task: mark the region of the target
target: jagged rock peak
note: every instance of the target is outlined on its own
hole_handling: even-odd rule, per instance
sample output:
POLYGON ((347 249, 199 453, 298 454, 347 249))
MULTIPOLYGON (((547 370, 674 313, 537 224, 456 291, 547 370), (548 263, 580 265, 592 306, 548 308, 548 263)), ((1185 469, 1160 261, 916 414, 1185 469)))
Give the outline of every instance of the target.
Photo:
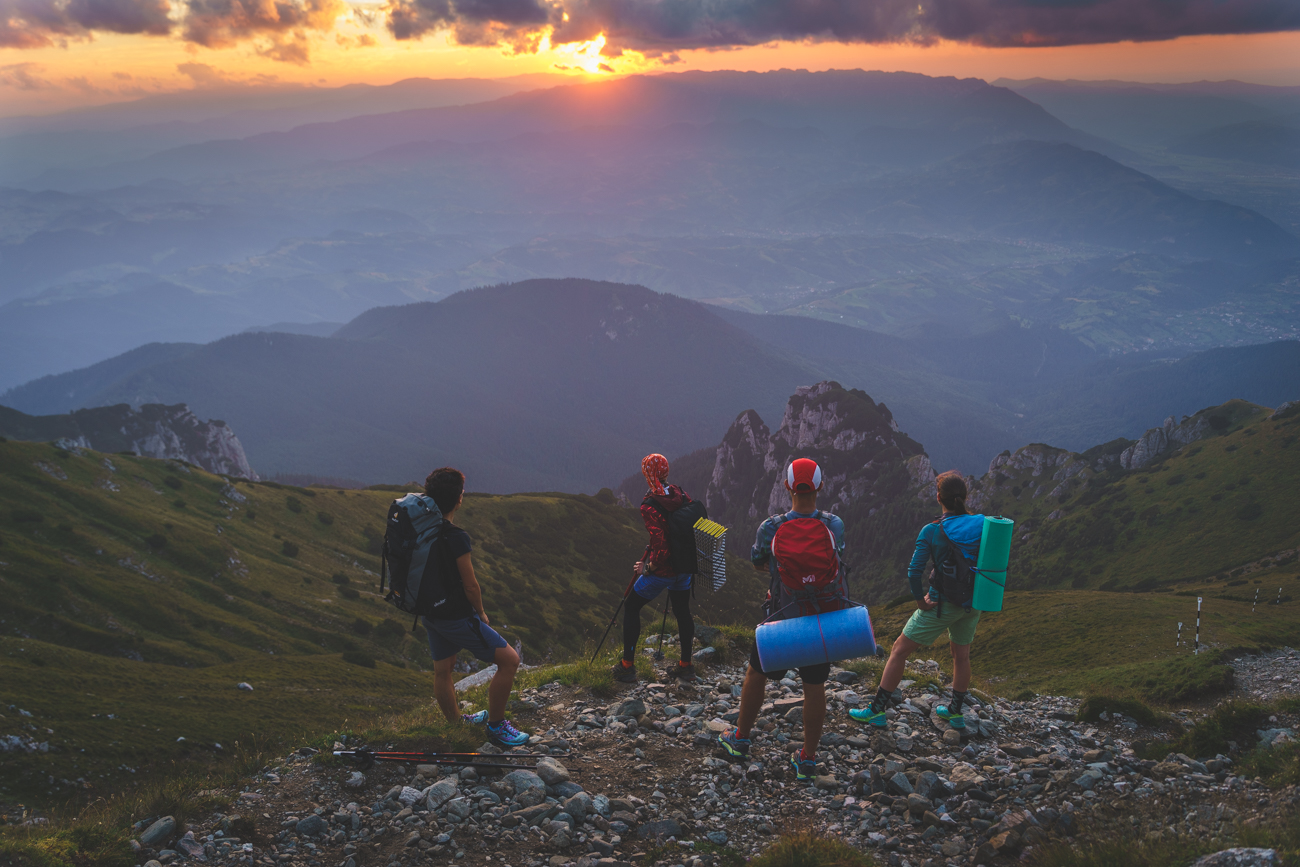
POLYGON ((781 474, 792 459, 806 456, 819 462, 823 473, 823 490, 818 504, 828 510, 844 509, 852 503, 881 500, 898 493, 896 488, 933 483, 934 472, 920 445, 899 430, 890 410, 858 389, 846 389, 837 382, 827 381, 797 389, 786 406, 780 427, 772 434, 755 411, 746 411, 737 418, 719 445, 706 499, 710 511, 742 523, 787 509, 789 502, 781 474))
POLYGON ((1173 416, 1166 418, 1162 426, 1148 429, 1142 437, 1122 452, 1119 459, 1120 465, 1125 469, 1132 470, 1139 469, 1152 463, 1178 448, 1227 430, 1238 419, 1260 412, 1262 408, 1237 399, 1219 406, 1203 409, 1191 416, 1184 416, 1181 422, 1176 422, 1173 416))
POLYGON ((222 420, 200 420, 186 404, 173 405, 147 404, 135 409, 126 403, 112 406, 77 410, 67 415, 29 416, 4 407, 0 418, 0 427, 5 435, 15 439, 56 440, 65 448, 84 448, 107 452, 129 451, 145 457, 184 461, 213 473, 254 480, 259 478, 250 465, 243 447, 232 429, 222 420))

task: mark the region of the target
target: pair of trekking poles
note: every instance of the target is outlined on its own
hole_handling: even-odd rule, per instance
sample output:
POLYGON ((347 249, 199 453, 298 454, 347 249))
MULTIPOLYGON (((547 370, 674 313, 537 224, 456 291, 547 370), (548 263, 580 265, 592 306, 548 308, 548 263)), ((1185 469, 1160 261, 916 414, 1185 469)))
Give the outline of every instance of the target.
MULTIPOLYGON (((594 663, 616 621, 621 610, 640 575, 634 575, 627 586, 621 600, 612 617, 603 636, 590 661, 594 663)), ((665 593, 665 603, 657 647, 654 653, 655 662, 661 661, 665 658, 662 648, 666 625, 666 618, 671 596, 665 593)), ((648 545, 642 559, 649 555, 648 545)))

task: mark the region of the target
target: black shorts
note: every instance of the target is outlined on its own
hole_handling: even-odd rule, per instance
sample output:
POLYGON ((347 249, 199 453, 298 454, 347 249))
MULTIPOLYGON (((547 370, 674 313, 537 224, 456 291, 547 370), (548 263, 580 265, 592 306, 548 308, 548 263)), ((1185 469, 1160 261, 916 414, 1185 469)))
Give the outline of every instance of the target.
MULTIPOLYGON (((830 663, 821 663, 815 665, 797 668, 797 672, 805 685, 822 685, 829 679, 830 663)), ((772 672, 766 672, 762 671, 758 654, 757 645, 751 652, 749 663, 751 668, 762 673, 768 680, 779 681, 784 677, 786 669, 772 672)))

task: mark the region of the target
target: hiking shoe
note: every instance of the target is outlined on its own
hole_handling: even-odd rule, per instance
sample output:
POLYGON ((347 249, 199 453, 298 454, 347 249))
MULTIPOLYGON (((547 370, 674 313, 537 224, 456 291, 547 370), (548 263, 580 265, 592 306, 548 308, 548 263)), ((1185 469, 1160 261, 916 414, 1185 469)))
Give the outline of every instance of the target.
POLYGON ((615 680, 624 683, 638 683, 638 678, 635 665, 629 666, 624 666, 621 660, 613 666, 612 673, 615 680))
POLYGON ((509 720, 504 720, 499 723, 495 724, 489 722, 486 727, 487 736, 490 741, 500 747, 509 748, 524 745, 529 741, 531 735, 518 731, 509 720))
POLYGON ((729 729, 717 738, 718 743, 729 758, 739 760, 748 758, 750 746, 750 739, 737 737, 737 729, 733 727, 729 729))
POLYGON ((488 710, 482 710, 477 712, 462 714, 462 722, 474 725, 482 725, 488 722, 488 710))
POLYGON ((795 751, 791 756, 791 764, 794 769, 796 780, 801 782, 805 782, 814 780, 816 776, 816 764, 815 759, 806 759, 802 758, 802 749, 795 751))
POLYGON ((887 726, 886 710, 873 711, 869 704, 867 707, 859 709, 855 708, 848 711, 850 718, 856 721, 866 723, 874 727, 883 728, 887 726))
POLYGON ((676 663, 666 668, 665 673, 666 679, 670 680, 673 678, 692 681, 697 677, 694 664, 683 665, 676 663))
POLYGON ((935 714, 947 722, 953 729, 964 729, 966 725, 964 716, 961 712, 955 713, 950 712, 947 707, 942 705, 934 708, 935 714))

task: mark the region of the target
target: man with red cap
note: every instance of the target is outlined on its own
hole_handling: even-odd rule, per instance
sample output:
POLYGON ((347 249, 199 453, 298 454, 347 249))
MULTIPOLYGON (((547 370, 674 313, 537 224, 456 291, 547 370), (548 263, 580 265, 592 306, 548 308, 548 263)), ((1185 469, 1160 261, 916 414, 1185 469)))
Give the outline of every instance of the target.
MULTIPOLYGON (((837 516, 818 510, 815 500, 822 485, 822 471, 815 461, 803 457, 792 462, 785 471, 785 486, 792 499, 791 511, 766 519, 758 530, 750 559, 756 570, 768 569, 771 579, 764 611, 770 619, 784 619, 818 611, 835 610, 843 605, 843 578, 839 563, 844 551, 844 525, 837 516), (793 574, 809 581, 820 571, 816 584, 825 581, 825 589, 807 593, 791 589, 793 574)), ((803 711, 804 743, 791 757, 791 761, 797 781, 810 781, 816 776, 816 754, 826 715, 825 683, 829 675, 829 662, 797 669, 803 684, 803 711)), ((763 672, 755 646, 743 684, 737 725, 718 737, 719 744, 728 757, 739 761, 748 757, 751 730, 764 699, 766 680, 781 680, 786 671, 763 672)))
POLYGON ((623 628, 624 648, 622 657, 614 667, 614 677, 621 682, 636 683, 637 677, 634 661, 635 648, 640 636, 640 610, 666 589, 677 622, 680 642, 680 660, 666 671, 667 676, 692 681, 696 675, 691 655, 695 627, 690 608, 690 591, 693 575, 675 569, 668 533, 669 515, 695 502, 678 486, 666 484, 670 464, 663 455, 655 453, 645 457, 642 462, 642 471, 649 487, 639 510, 649 535, 649 543, 642 559, 635 564, 637 577, 626 598, 623 628))

